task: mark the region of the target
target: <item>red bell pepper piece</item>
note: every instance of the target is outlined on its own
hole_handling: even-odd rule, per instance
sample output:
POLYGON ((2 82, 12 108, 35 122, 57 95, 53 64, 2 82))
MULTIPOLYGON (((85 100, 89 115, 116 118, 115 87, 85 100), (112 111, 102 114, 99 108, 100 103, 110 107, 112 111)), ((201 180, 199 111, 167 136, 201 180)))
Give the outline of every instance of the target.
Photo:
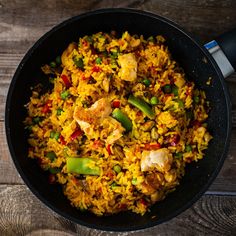
POLYGON ((70 88, 71 87, 71 83, 68 77, 64 74, 62 75, 61 76, 61 77, 66 87, 66 89, 70 88))
POLYGON ((50 174, 48 177, 49 184, 55 184, 56 183, 56 179, 55 174, 50 174))
POLYGON ((85 40, 83 40, 82 43, 83 46, 86 47, 88 46, 88 42, 85 40))
POLYGON ((83 131, 79 129, 77 129, 72 133, 71 137, 71 141, 72 141, 83 134, 83 131))
POLYGON ((60 142, 62 145, 66 145, 66 142, 63 136, 61 134, 60 136, 59 140, 60 138, 60 142))
POLYGON ((170 141, 171 146, 175 146, 179 143, 180 139, 180 136, 177 134, 173 136, 170 141))
POLYGON ((116 100, 114 102, 113 100, 112 106, 115 108, 119 108, 120 106, 120 101, 116 100))
POLYGON ((140 199, 140 203, 144 205, 145 206, 149 205, 148 204, 146 200, 144 199, 140 199))
POLYGON ((198 128, 202 125, 200 121, 196 120, 195 120, 193 121, 192 122, 192 126, 195 126, 193 127, 198 128))
POLYGON ((114 179, 115 174, 112 172, 108 172, 106 175, 106 177, 111 178, 109 179, 114 179))
POLYGON ((93 72, 100 72, 101 71, 100 67, 96 66, 93 66, 92 71, 93 72))
POLYGON ((95 149, 99 149, 97 148, 102 147, 102 142, 99 140, 95 140, 93 144, 93 146, 95 149))
POLYGON ((113 154, 112 153, 111 150, 111 146, 112 145, 108 144, 106 149, 107 149, 109 155, 113 154))
POLYGON ((127 209, 127 204, 120 204, 119 209, 123 210, 127 209))
POLYGON ((50 100, 46 102, 42 108, 42 113, 46 114, 50 111, 51 107, 51 101, 50 100))

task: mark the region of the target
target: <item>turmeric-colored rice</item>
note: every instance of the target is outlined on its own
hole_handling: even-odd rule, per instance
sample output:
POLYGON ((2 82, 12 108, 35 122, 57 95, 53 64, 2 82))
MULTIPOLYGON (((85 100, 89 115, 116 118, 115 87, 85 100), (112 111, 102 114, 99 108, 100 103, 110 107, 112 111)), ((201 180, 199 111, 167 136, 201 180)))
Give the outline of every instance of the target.
POLYGON ((203 150, 207 148, 209 142, 212 137, 207 130, 206 120, 208 116, 209 105, 204 92, 197 89, 192 81, 188 80, 183 70, 173 59, 162 36, 150 37, 146 40, 143 36, 131 35, 126 31, 120 36, 116 32, 106 33, 99 32, 95 34, 79 38, 79 42, 72 42, 56 60, 41 68, 52 84, 52 89, 43 94, 40 84, 34 88, 29 102, 26 106, 28 113, 24 123, 29 132, 29 157, 37 160, 39 164, 49 175, 49 182, 62 184, 65 194, 73 206, 83 211, 88 210, 97 215, 107 215, 129 210, 142 215, 155 203, 164 199, 168 193, 174 191, 184 174, 186 164, 204 158, 203 150), (77 159, 87 162, 86 166, 77 163, 77 159), (135 106, 131 99, 135 99, 139 104, 135 106))

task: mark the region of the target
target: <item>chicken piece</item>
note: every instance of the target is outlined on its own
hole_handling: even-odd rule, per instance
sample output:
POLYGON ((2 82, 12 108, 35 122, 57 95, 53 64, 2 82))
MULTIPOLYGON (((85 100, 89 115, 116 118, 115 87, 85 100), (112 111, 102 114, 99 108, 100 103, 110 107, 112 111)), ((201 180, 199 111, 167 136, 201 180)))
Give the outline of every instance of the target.
POLYGON ((139 186, 137 186, 140 190, 140 191, 146 195, 151 195, 157 191, 161 186, 163 183, 164 178, 162 173, 149 173, 146 177, 144 182, 139 186))
POLYGON ((101 98, 93 104, 90 108, 86 109, 79 106, 75 108, 74 114, 74 118, 80 126, 80 127, 84 132, 87 136, 92 136, 96 127, 96 126, 101 127, 102 127, 102 130, 106 137, 105 136, 107 145, 108 144, 112 144, 117 140, 122 137, 123 133, 125 130, 121 124, 120 122, 109 116, 111 114, 112 110, 110 103, 106 98, 101 98))
POLYGON ((125 131, 124 127, 122 126, 120 122, 119 122, 113 118, 112 117, 109 117, 105 119, 109 119, 109 123, 110 122, 113 127, 114 125, 114 130, 111 132, 107 138, 106 143, 108 144, 112 144, 117 140, 123 136, 123 132, 125 131))
POLYGON ((165 180, 169 183, 172 183, 176 180, 177 176, 176 170, 172 169, 168 172, 167 173, 166 172, 164 176, 165 180))
POLYGON ((122 132, 124 131, 123 129, 121 133, 120 130, 121 129, 116 129, 108 136, 107 141, 108 144, 112 144, 117 140, 123 136, 122 132))
POLYGON ((146 178, 146 182, 154 188, 157 189, 163 184, 164 178, 163 174, 158 172, 156 173, 151 173, 147 174, 146 178))
POLYGON ((111 114, 112 110, 110 102, 106 98, 102 98, 100 99, 93 104, 89 109, 87 109, 93 117, 95 115, 96 118, 102 119, 109 116, 111 114))
POLYGON ((121 55, 118 57, 118 61, 121 67, 120 74, 122 80, 128 81, 132 81, 136 80, 137 76, 137 62, 134 54, 133 53, 129 53, 127 54, 121 55))
POLYGON ((153 186, 148 184, 149 183, 143 182, 141 185, 140 190, 143 194, 147 195, 151 195, 156 192, 156 190, 153 186))
POLYGON ((167 148, 161 148, 163 149, 148 151, 144 151, 142 152, 141 165, 141 171, 147 171, 153 168, 157 169, 159 172, 164 173, 170 170, 173 159, 172 155, 170 152, 167 148))
POLYGON ((108 117, 112 111, 112 109, 109 101, 105 98, 101 98, 93 104, 90 108, 86 109, 82 107, 77 106, 74 111, 74 113, 73 117, 77 122, 80 126, 80 128, 84 131, 86 135, 91 135, 91 134, 93 131, 93 126, 97 124, 99 124, 100 121, 106 117, 108 117))
POLYGON ((91 136, 92 135, 94 130, 93 126, 89 123, 85 121, 79 120, 80 121, 76 120, 78 123, 82 131, 83 129, 84 133, 88 136, 91 136))

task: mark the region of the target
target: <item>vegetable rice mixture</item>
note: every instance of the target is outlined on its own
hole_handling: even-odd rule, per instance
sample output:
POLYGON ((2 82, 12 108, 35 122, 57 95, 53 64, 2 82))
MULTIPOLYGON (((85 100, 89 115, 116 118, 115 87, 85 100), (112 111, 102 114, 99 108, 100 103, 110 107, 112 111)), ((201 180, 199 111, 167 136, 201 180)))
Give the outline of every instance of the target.
POLYGON ((40 85, 33 88, 32 95, 27 106, 28 115, 24 123, 29 132, 29 157, 37 160, 42 169, 49 172, 49 182, 61 184, 63 191, 73 206, 83 211, 88 210, 97 215, 107 215, 129 210, 142 215, 155 203, 164 199, 168 193, 174 191, 184 174, 186 164, 203 158, 203 153, 212 137, 207 130, 206 120, 208 116, 209 106, 204 92, 197 89, 192 81, 188 80, 183 71, 173 59, 165 43, 165 39, 161 36, 145 38, 141 35, 130 35, 127 31, 120 35, 113 31, 109 33, 98 33, 80 38, 78 42, 71 42, 64 52, 48 65, 44 65, 42 69, 52 84, 52 88, 45 93, 40 85))

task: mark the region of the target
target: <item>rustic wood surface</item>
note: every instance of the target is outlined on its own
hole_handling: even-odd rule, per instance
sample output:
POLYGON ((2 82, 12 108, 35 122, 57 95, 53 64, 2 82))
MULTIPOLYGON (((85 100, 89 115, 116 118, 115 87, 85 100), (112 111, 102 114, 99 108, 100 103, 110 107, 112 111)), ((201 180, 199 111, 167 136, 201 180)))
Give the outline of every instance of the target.
POLYGON ((57 215, 47 208, 37 199, 31 193, 18 175, 12 163, 6 142, 4 126, 4 110, 7 91, 15 70, 26 51, 32 46, 37 39, 55 25, 70 17, 86 11, 104 7, 127 7, 147 10, 169 18, 178 23, 204 43, 221 33, 236 26, 236 1, 230 0, 195 0, 189 1, 185 0, 147 1, 124 0, 120 1, 96 1, 48 0, 35 1, 25 0, 0 0, 0 205, 0 235, 30 235, 34 236, 45 235, 134 235, 142 236, 147 235, 236 235, 236 131, 236 73, 227 79, 233 107, 233 125, 231 143, 228 156, 220 173, 205 195, 192 207, 171 221, 147 230, 125 233, 112 233, 89 229, 72 223, 57 215))

